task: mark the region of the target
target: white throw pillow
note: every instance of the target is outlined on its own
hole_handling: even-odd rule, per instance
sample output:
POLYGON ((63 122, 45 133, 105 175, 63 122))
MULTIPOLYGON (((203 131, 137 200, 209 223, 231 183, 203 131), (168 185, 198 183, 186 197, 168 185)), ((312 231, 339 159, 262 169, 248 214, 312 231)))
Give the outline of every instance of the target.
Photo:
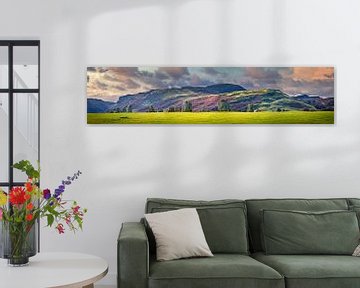
POLYGON ((352 255, 353 256, 360 257, 360 244, 359 244, 354 251, 352 255))
POLYGON ((198 214, 195 208, 187 208, 171 211, 158 213, 146 214, 144 215, 155 237, 156 242, 157 260, 159 261, 172 260, 182 258, 208 256, 213 256, 206 241, 198 214))

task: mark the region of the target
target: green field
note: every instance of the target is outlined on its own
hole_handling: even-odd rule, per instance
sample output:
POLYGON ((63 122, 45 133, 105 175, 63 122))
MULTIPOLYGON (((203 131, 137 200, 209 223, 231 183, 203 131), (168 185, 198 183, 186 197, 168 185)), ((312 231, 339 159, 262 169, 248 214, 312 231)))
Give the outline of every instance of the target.
POLYGON ((290 111, 288 112, 175 112, 135 113, 87 113, 87 123, 90 124, 334 124, 334 111, 318 111, 314 112, 296 111, 290 111))

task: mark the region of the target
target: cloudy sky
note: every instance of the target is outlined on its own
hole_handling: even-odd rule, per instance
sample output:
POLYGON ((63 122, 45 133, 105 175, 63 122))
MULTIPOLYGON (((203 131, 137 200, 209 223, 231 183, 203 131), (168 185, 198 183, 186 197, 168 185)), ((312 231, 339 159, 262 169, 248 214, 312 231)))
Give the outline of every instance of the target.
POLYGON ((204 86, 222 83, 230 83, 240 85, 247 89, 269 88, 281 90, 289 95, 304 94, 316 95, 330 97, 334 97, 334 71, 333 67, 282 67, 278 68, 266 67, 88 67, 87 72, 88 77, 87 90, 87 96, 90 98, 97 98, 112 101, 117 101, 118 97, 130 94, 134 94, 152 89, 158 89, 188 86, 204 86))

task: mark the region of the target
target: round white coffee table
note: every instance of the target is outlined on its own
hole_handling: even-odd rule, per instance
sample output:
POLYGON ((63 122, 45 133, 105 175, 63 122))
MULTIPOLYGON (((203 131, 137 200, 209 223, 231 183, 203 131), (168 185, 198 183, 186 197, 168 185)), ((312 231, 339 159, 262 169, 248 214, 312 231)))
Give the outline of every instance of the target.
POLYGON ((17 267, 11 267, 7 266, 7 260, 3 259, 0 260, 0 287, 13 288, 76 288, 84 287, 88 288, 93 287, 94 283, 104 277, 108 271, 108 264, 104 259, 91 255, 76 253, 40 253, 30 259, 29 266, 17 267))

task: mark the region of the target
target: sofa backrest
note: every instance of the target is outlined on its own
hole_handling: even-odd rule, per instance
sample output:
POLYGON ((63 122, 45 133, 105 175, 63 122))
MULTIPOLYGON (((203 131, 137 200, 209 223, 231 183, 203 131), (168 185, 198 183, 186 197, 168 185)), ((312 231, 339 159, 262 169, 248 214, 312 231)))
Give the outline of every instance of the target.
POLYGON ((347 199, 349 207, 349 208, 354 206, 359 207, 360 207, 360 199, 358 198, 349 198, 347 199))
POLYGON ((246 204, 247 208, 249 229, 250 243, 251 251, 254 252, 262 251, 261 238, 261 231, 260 227, 261 223, 261 216, 260 211, 266 209, 292 210, 305 211, 318 211, 341 210, 348 210, 348 199, 254 199, 252 200, 246 200, 246 204))
MULTIPOLYGON (((145 213, 153 213, 162 212, 184 208, 196 208, 198 212, 206 240, 210 248, 213 253, 226 253, 249 254, 249 248, 247 228, 247 215, 245 201, 239 200, 227 200, 205 201, 182 200, 155 198, 147 199, 145 213)), ((152 253, 155 247, 154 238, 151 231, 147 226, 147 231, 151 249, 152 253)))

